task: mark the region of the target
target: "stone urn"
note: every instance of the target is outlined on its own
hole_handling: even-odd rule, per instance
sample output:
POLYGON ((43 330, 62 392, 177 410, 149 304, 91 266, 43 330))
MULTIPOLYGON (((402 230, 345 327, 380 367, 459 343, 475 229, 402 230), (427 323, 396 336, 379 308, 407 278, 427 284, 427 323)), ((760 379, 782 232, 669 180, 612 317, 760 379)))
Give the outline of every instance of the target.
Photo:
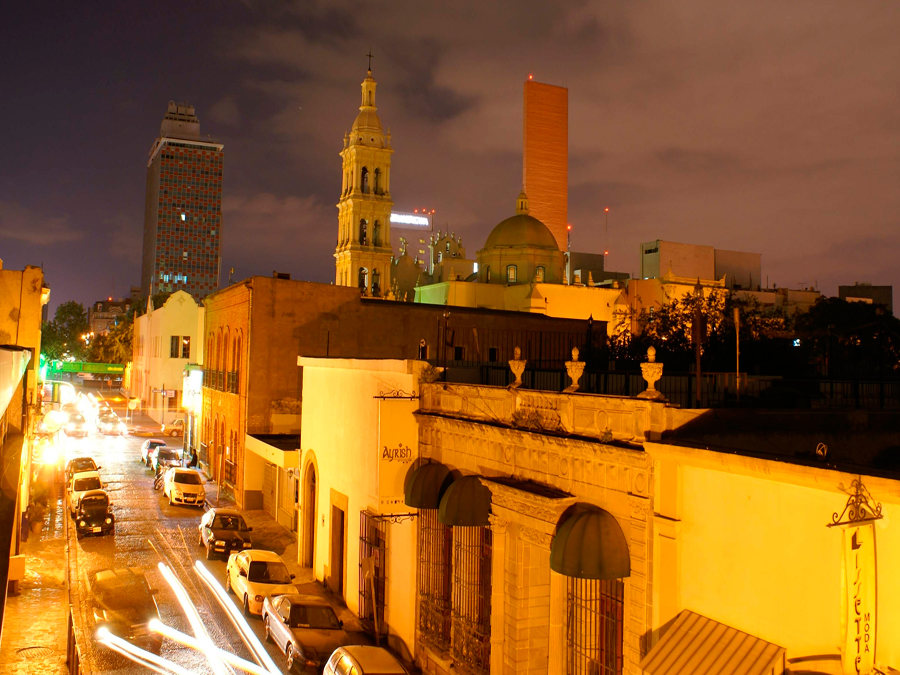
POLYGON ((521 350, 519 347, 515 347, 514 352, 514 358, 508 362, 511 370, 516 379, 510 386, 516 388, 520 387, 523 384, 521 379, 527 363, 527 360, 521 358, 521 350))
POLYGON ((645 391, 638 394, 638 398, 657 400, 665 400, 664 395, 655 388, 655 384, 661 378, 663 371, 663 364, 656 362, 656 350, 653 346, 649 346, 647 353, 647 362, 641 363, 642 376, 648 385, 645 391))
POLYGON ((578 361, 579 355, 579 351, 577 347, 573 347, 572 352, 572 360, 565 362, 568 376, 571 380, 571 384, 562 391, 567 392, 576 392, 579 388, 579 381, 583 374, 586 363, 578 361))

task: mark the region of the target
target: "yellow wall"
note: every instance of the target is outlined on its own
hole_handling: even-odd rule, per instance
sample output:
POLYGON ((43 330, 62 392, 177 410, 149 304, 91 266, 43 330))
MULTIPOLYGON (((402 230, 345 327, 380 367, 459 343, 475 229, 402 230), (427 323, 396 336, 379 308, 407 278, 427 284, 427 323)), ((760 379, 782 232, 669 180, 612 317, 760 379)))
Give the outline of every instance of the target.
MULTIPOLYGON (((838 653, 841 638, 841 528, 826 528, 834 512, 841 513, 848 498, 840 489, 856 477, 828 470, 797 467, 776 462, 724 456, 712 452, 671 450, 664 461, 655 464, 667 489, 657 491, 657 523, 654 544, 661 550, 656 562, 657 603, 664 605, 677 597, 676 611, 687 608, 787 648, 787 658, 838 653), (667 548, 664 528, 675 523, 677 548, 667 548), (676 569, 677 589, 665 588, 665 571, 676 569), (677 497, 671 494, 677 483, 677 497)), ((900 486, 897 481, 863 477, 875 500, 883 503, 884 518, 876 523, 878 583, 877 663, 900 668, 900 577, 895 571, 900 565, 900 486)), ((671 613, 662 608, 655 630, 665 623, 671 613)), ((650 444, 650 453, 659 457, 656 444, 650 444)))
MULTIPOLYGON (((301 358, 303 368, 302 457, 301 466, 305 467, 310 455, 314 454, 318 466, 317 527, 314 571, 316 578, 331 586, 332 505, 346 499, 345 532, 345 554, 346 574, 343 596, 350 610, 359 614, 359 554, 360 512, 366 510, 377 512, 378 497, 379 423, 379 402, 374 396, 394 390, 412 391, 418 387, 412 361, 327 359, 301 358)), ((414 643, 415 623, 415 520, 387 524, 387 579, 385 620, 395 640, 400 639, 410 651, 414 643)), ((410 413, 408 423, 415 429, 416 421, 410 413)))

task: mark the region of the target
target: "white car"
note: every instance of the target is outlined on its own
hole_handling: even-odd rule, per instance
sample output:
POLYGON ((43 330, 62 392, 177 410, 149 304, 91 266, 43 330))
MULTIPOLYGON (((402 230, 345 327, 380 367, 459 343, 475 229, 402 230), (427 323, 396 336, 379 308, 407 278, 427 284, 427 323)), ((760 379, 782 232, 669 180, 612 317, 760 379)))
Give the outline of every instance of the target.
POLYGON ((323 675, 370 675, 374 673, 381 675, 407 675, 408 671, 404 667, 391 653, 382 647, 358 645, 340 647, 333 652, 325 665, 323 675))
POLYGON ((93 490, 101 490, 103 487, 98 471, 84 471, 72 474, 67 485, 67 498, 70 515, 74 518, 80 504, 81 499, 86 492, 93 490))
POLYGON ((169 505, 179 504, 203 507, 205 503, 206 497, 202 476, 196 470, 174 467, 165 471, 163 482, 163 492, 168 499, 169 505))
POLYGON ((226 569, 225 589, 241 598, 245 616, 261 614, 264 597, 298 592, 293 582, 294 577, 278 555, 270 551, 250 549, 245 551, 232 553, 229 558, 226 569))

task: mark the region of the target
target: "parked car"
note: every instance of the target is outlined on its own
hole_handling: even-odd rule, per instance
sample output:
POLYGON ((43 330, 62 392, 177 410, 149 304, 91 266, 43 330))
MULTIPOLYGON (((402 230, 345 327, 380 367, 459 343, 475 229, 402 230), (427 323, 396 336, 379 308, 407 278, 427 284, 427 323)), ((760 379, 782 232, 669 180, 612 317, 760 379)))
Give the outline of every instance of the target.
POLYGON ((102 467, 98 466, 93 458, 89 457, 77 457, 69 461, 66 466, 66 481, 68 482, 71 478, 73 474, 82 472, 99 471, 102 467))
POLYGON ((88 434, 88 430, 87 423, 84 416, 80 413, 69 414, 69 418, 64 428, 64 433, 69 437, 86 437, 88 434))
POLYGON ((242 601, 245 616, 261 614, 263 599, 268 596, 297 592, 293 582, 294 575, 290 573, 287 567, 278 555, 272 552, 258 549, 250 549, 245 551, 232 553, 229 558, 226 569, 226 590, 237 595, 242 601))
POLYGON ((79 540, 88 535, 102 535, 114 533, 114 517, 111 507, 111 502, 107 493, 102 490, 91 490, 83 494, 75 515, 76 529, 76 538, 79 540))
POLYGON ((343 625, 328 602, 316 596, 292 593, 263 599, 261 615, 267 641, 274 642, 285 655, 287 670, 291 671, 296 663, 302 670, 308 668, 321 671, 330 655, 339 647, 348 643, 349 637, 343 629, 343 625))
POLYGON ((242 515, 237 510, 212 508, 202 516, 199 526, 198 544, 206 548, 206 558, 211 559, 216 556, 226 556, 233 552, 251 548, 252 544, 251 533, 253 527, 248 527, 242 515))
POLYGON ((150 620, 160 618, 155 596, 156 590, 150 587, 142 571, 136 568, 125 569, 104 569, 88 575, 91 592, 89 599, 92 605, 94 622, 96 627, 104 626, 113 634, 151 652, 158 654, 161 649, 163 638, 161 634, 152 632, 149 628, 150 620))
POLYGON ((204 507, 206 497, 202 477, 197 470, 174 467, 165 471, 163 482, 163 491, 170 505, 178 504, 204 507))
POLYGON ((160 466, 165 470, 171 467, 182 467, 181 452, 168 446, 159 446, 151 453, 151 468, 156 472, 160 466))
POLYGON ((407 675, 408 671, 389 651, 381 647, 360 645, 341 646, 332 653, 324 668, 323 675, 370 675, 374 674, 383 675, 407 675))
POLYGON ((98 430, 105 435, 118 435, 123 436, 127 434, 127 425, 114 413, 106 414, 98 418, 98 430))
POLYGON ((74 518, 84 494, 90 491, 103 489, 98 471, 86 471, 84 472, 74 473, 67 484, 67 498, 70 515, 74 518))
POLYGON ((166 445, 166 441, 157 439, 148 439, 143 442, 141 446, 141 462, 150 467, 150 452, 157 447, 164 446, 166 445))
POLYGON ((184 419, 179 419, 168 425, 165 424, 161 425, 161 433, 168 436, 174 437, 179 436, 183 436, 184 432, 184 419))

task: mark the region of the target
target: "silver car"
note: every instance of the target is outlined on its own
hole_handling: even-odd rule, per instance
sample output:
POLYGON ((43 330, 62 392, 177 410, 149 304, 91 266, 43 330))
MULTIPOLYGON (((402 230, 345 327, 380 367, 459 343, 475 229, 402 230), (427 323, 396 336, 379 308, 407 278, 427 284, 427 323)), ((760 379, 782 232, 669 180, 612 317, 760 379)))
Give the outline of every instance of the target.
POLYGON ((348 642, 349 638, 331 606, 322 598, 294 593, 264 598, 261 615, 267 641, 274 642, 285 655, 287 670, 291 671, 296 665, 299 670, 321 671, 331 653, 348 642))

